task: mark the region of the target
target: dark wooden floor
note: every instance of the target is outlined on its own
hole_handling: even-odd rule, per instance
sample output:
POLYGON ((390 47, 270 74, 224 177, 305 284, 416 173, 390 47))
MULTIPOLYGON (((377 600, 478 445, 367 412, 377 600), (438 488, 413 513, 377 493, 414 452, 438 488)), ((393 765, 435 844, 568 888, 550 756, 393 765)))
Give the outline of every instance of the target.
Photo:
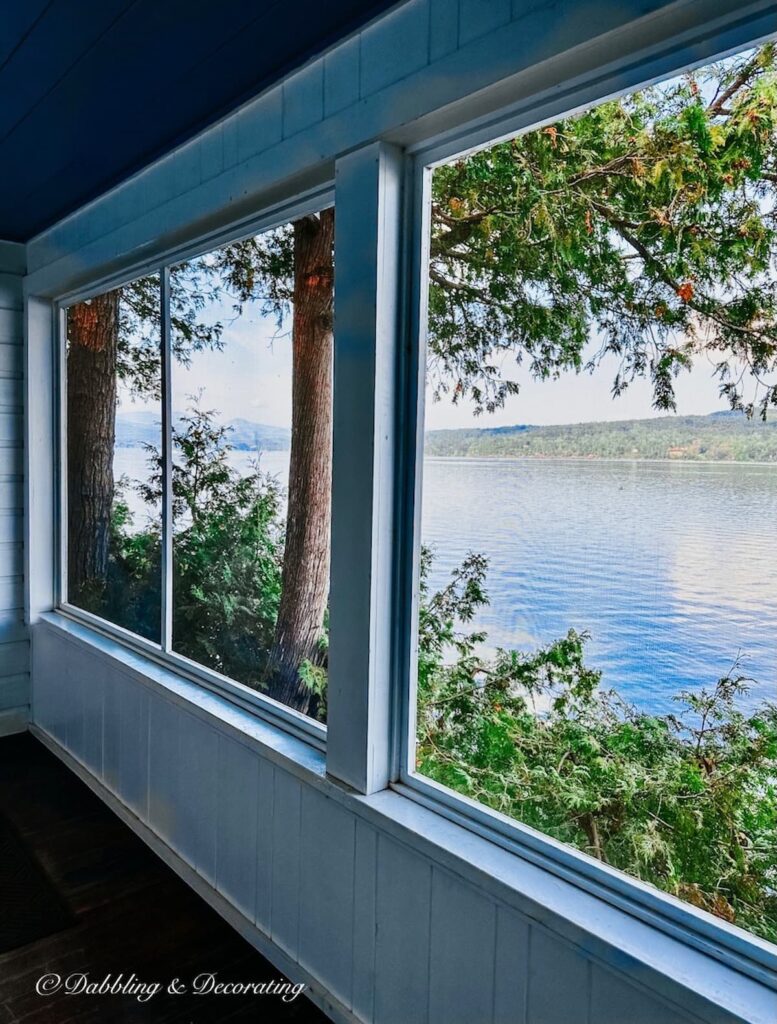
POLYGON ((130 996, 69 995, 40 996, 34 989, 42 974, 69 975, 88 972, 90 981, 134 975, 144 983, 189 981, 202 972, 217 972, 219 981, 260 982, 283 977, 162 863, 92 792, 37 741, 25 735, 0 739, 0 812, 9 818, 75 914, 74 926, 0 955, 0 1023, 23 1021, 27 1024, 97 1024, 101 1022, 179 1022, 183 1024, 214 1022, 326 1022, 326 1018, 302 995, 289 1004, 274 996, 207 996, 158 994, 143 1005, 130 996))

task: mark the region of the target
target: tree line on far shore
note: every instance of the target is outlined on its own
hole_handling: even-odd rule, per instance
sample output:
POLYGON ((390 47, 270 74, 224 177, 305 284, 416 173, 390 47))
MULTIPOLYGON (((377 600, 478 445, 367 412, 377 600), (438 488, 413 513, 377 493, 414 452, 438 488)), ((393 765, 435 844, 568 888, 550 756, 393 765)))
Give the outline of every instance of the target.
POLYGON ((540 426, 519 425, 500 428, 441 430, 426 433, 425 455, 435 457, 521 457, 556 458, 670 459, 701 461, 770 462, 777 464, 777 423, 772 419, 765 422, 735 414, 714 414, 707 416, 674 416, 616 421, 540 426))

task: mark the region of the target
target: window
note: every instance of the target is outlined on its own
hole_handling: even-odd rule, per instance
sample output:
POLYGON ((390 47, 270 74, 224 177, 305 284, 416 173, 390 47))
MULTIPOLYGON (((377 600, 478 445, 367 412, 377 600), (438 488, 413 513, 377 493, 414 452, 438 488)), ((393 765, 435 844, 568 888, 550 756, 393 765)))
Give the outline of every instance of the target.
POLYGON ((173 415, 173 650, 303 711, 323 718, 321 681, 326 660, 325 621, 329 587, 332 403, 332 305, 333 213, 331 209, 270 232, 222 248, 173 269, 171 277, 174 308, 172 395, 173 415))
POLYGON ((142 278, 72 306, 66 311, 67 530, 68 595, 70 603, 154 642, 160 642, 161 612, 161 509, 156 458, 161 446, 161 364, 159 276, 142 278))
POLYGON ((424 171, 429 205, 427 347, 417 666, 414 771, 773 942, 777 936, 775 805, 777 718, 777 565, 770 536, 777 511, 774 174, 774 49, 766 46, 424 171))
POLYGON ((165 270, 171 368, 162 381, 160 278, 145 278, 72 307, 67 311, 68 603, 161 645, 164 651, 233 680, 318 720, 324 720, 330 545, 332 435, 332 381, 333 209, 327 209, 278 228, 225 246, 165 270), (162 431, 163 399, 170 411, 169 438, 162 431), (171 528, 163 527, 167 508, 171 528))

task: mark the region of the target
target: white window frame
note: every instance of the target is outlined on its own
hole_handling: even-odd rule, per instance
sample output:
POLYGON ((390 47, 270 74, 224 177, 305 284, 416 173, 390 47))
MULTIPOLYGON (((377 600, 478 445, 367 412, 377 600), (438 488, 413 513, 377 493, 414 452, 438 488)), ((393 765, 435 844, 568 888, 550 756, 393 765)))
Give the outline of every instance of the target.
POLYGON ((54 607, 62 614, 177 672, 183 676, 322 750, 326 749, 327 727, 321 723, 248 686, 175 652, 172 646, 172 549, 173 541, 171 495, 172 465, 172 362, 169 305, 169 273, 172 266, 208 253, 221 246, 277 228, 305 215, 334 205, 334 190, 331 183, 287 202, 272 207, 250 220, 205 237, 183 248, 167 251, 148 262, 135 264, 116 275, 93 282, 86 288, 60 295, 53 300, 55 355, 54 377, 56 452, 55 532, 57 537, 54 584, 54 607), (95 614, 69 603, 67 588, 68 509, 67 490, 66 309, 75 304, 142 277, 159 276, 160 288, 160 338, 162 362, 162 399, 161 406, 164 491, 162 505, 162 555, 161 564, 162 608, 159 643, 144 638, 95 614))
POLYGON ((759 44, 763 38, 749 44, 732 46, 717 58, 699 58, 679 48, 674 67, 663 58, 654 77, 644 74, 632 84, 612 75, 582 89, 573 83, 541 103, 524 103, 511 111, 407 150, 405 230, 410 246, 411 279, 409 283, 408 337, 400 370, 403 405, 397 420, 396 525, 399 551, 395 581, 394 669, 400 698, 395 732, 393 789, 454 822, 641 919, 693 947, 777 990, 777 958, 774 945, 660 890, 424 776, 415 771, 417 644, 423 467, 428 275, 431 210, 431 177, 435 167, 589 109, 612 98, 623 96, 759 44))
MULTIPOLYGON (((734 19, 728 15, 700 30, 690 14, 670 44, 648 45, 637 60, 616 55, 594 74, 574 51, 547 65, 522 100, 496 114, 461 116, 467 123, 429 139, 430 129, 411 125, 392 135, 395 144, 375 141, 337 159, 335 180, 301 195, 290 190, 286 200, 183 246, 153 252, 152 258, 117 257, 110 272, 81 289, 59 294, 44 272, 28 286, 26 319, 28 395, 33 381, 43 395, 31 398, 27 424, 27 610, 33 623, 53 604, 59 613, 109 637, 326 752, 327 774, 363 795, 389 787, 616 906, 772 987, 777 987, 775 947, 413 773, 415 695, 411 690, 417 610, 417 554, 420 479, 414 473, 422 452, 419 430, 419 376, 424 346, 424 169, 433 163, 535 127, 670 76, 679 67, 708 64, 715 54, 725 56, 757 43, 773 32, 770 4, 757 0, 734 19), (62 457, 62 309, 76 301, 227 243, 277 226, 332 203, 336 199, 336 265, 332 581, 328 729, 252 690, 59 600, 64 567, 55 568, 63 551, 62 457), (402 153, 397 143, 421 138, 425 139, 402 153), (352 517, 356 501, 364 502, 360 524, 352 517), (365 386, 359 394, 348 386, 353 379, 365 386)), ((516 95, 505 82, 505 104, 516 95)))

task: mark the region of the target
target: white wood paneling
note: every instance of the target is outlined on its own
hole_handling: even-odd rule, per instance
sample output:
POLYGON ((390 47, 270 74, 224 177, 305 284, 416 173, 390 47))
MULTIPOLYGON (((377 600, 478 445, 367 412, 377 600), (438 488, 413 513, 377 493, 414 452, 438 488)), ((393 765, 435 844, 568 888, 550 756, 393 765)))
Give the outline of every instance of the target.
POLYGON ((526 1000, 528 984, 529 944, 529 925, 526 918, 505 907, 497 907, 496 952, 494 963, 494 1024, 528 1024, 526 1013, 526 1000))
POLYGON ((81 722, 79 727, 83 763, 99 778, 103 778, 104 706, 105 672, 95 675, 88 652, 83 652, 72 671, 75 678, 67 680, 80 697, 81 722))
MULTIPOLYGON (((625 982, 615 974, 595 965, 592 969, 591 983, 590 1024, 623 1024, 624 1020, 631 1024, 652 1024, 656 1021, 660 1021, 664 1024, 679 1024, 684 1019, 675 1010, 651 997, 649 993, 625 982)), ((777 1000, 774 1008, 777 1013, 777 1000)))
POLYGON ((428 62, 429 0, 408 0, 371 26, 366 26, 361 35, 361 96, 367 96, 379 92, 395 82, 404 80, 417 71, 425 67, 428 62))
POLYGON ((88 642, 85 627, 56 626, 50 616, 34 629, 34 725, 78 761, 89 778, 99 779, 127 810, 130 822, 140 822, 197 875, 205 891, 232 907, 242 932, 264 950, 275 950, 285 966, 317 981, 338 1020, 399 1024, 708 1024, 771 1024, 776 993, 567 884, 393 793, 359 798, 295 762, 291 746, 283 768, 278 754, 246 732, 242 741, 231 733, 239 711, 210 697, 206 716, 196 707, 184 708, 156 668, 145 682, 137 667, 124 668, 118 644, 88 642), (215 874, 209 881, 215 843, 215 874))
POLYGON ((149 819, 149 709, 150 701, 147 691, 121 676, 117 676, 119 684, 119 704, 120 726, 118 758, 119 787, 117 792, 131 809, 145 820, 149 819))
POLYGON ((0 478, 13 479, 21 486, 23 478, 23 449, 21 445, 13 444, 7 447, 0 447, 0 478))
POLYGON ((0 511, 0 544, 7 545, 17 545, 21 543, 23 532, 23 523, 21 517, 13 513, 0 511))
POLYGON ((497 909, 494 902, 443 869, 435 868, 432 877, 431 934, 429 990, 429 1024, 449 1024, 453 1021, 470 1021, 474 1024, 492 1022, 493 1013, 496 949, 496 923, 497 909))
POLYGON ((276 87, 255 103, 245 108, 237 114, 235 119, 236 135, 236 148, 233 154, 225 153, 225 167, 247 160, 261 148, 271 147, 283 138, 283 98, 282 87, 276 87))
MULTIPOLYGON (((135 266, 152 253, 229 223, 282 194, 326 179, 337 156, 380 137, 407 142, 438 134, 534 94, 559 95, 558 83, 565 79, 600 81, 611 71, 612 82, 598 89, 623 88, 676 69, 678 61, 702 60, 729 46, 745 45, 761 34, 774 31, 774 9, 767 0, 627 0, 618 4, 573 0, 516 0, 506 22, 507 1, 409 0, 297 73, 301 82, 318 82, 317 66, 323 67, 323 103, 319 106, 316 84, 314 108, 322 117, 299 131, 298 107, 292 102, 289 129, 284 139, 282 85, 277 85, 169 156, 36 238, 28 246, 30 294, 58 294, 105 273, 135 266)), ((288 82, 291 93, 306 89, 288 82)))
POLYGON ((23 609, 24 597, 23 580, 21 576, 11 576, 7 577, 0 577, 0 612, 23 609))
MULTIPOLYGON (((188 866, 200 890, 254 942, 330 994, 337 1018, 382 1024, 758 1024, 773 1020, 774 993, 739 973, 394 793, 362 798, 325 779, 318 751, 89 633, 43 620, 34 630, 33 716, 36 728, 75 760, 88 780, 100 778, 128 821, 182 870, 188 866)), ((573 98, 600 98, 775 30, 775 4, 766 0, 410 0, 87 208, 56 225, 29 245, 26 374, 31 386, 27 413, 27 586, 29 615, 34 622, 54 601, 53 309, 46 297, 118 274, 331 178, 335 160, 384 139, 377 151, 459 131, 465 122, 482 119, 484 141, 494 118, 508 106, 517 123, 563 111, 573 98)), ((386 732, 369 739, 377 699, 384 717, 388 689, 365 690, 364 680, 376 680, 385 648, 373 645, 375 614, 383 614, 387 594, 374 592, 369 572, 359 579, 358 598, 344 620, 361 636, 361 657, 342 671, 343 697, 358 697, 351 707, 345 700, 333 774, 347 780, 356 765, 356 789, 386 782, 386 732)), ((350 236, 357 241, 362 228, 371 263, 360 276, 370 280, 354 313, 369 313, 370 302, 384 302, 353 334, 353 356, 375 360, 377 323, 395 286, 379 274, 375 223, 354 218, 350 236)), ((19 344, 19 250, 0 246, 0 349, 19 344)), ((21 608, 22 578, 0 572, 0 645, 23 642, 17 609, 21 608)), ((20 448, 22 418, 15 412, 14 383, 1 385, 0 448, 20 448)), ((0 545, 19 545, 16 472, 0 500, 0 545)), ((18 352, 9 348, 0 359, 0 379, 17 381, 18 352)), ((358 479, 345 489, 342 510, 364 493, 358 479)), ((372 461, 366 503, 379 476, 372 461)), ((379 530, 386 558, 387 518, 379 530)))
POLYGON ((374 1020, 377 1024, 394 1024, 400 1020, 410 1024, 427 1021, 429 1005, 430 931, 432 866, 428 861, 403 845, 379 835, 376 875, 376 916, 374 1020))
MULTIPOLYGON (((18 378, 4 376, 0 374, 0 407, 6 411, 15 411, 21 409, 23 401, 22 387, 18 378)), ((6 349, 10 346, 2 346, 6 349)))
MULTIPOLYGON (((459 7, 459 45, 465 45, 472 40, 488 34, 508 24, 511 19, 511 0, 490 0, 489 4, 484 4, 478 0, 460 0, 459 7)), ((523 2, 516 5, 516 14, 519 18, 527 13, 533 5, 523 2)), ((548 15, 548 5, 543 5, 548 15)))
POLYGON ((23 306, 23 298, 22 283, 20 275, 13 273, 7 273, 0 270, 0 309, 11 310, 21 310, 23 306))
POLYGON ((5 732, 10 731, 12 722, 23 723, 29 703, 29 647, 26 630, 19 614, 24 602, 24 552, 22 547, 24 496, 24 436, 23 321, 21 311, 23 296, 24 247, 0 241, 0 710, 4 712, 5 732))
POLYGON ((22 609, 14 611, 0 611, 0 644, 10 644, 27 639, 27 628, 24 622, 23 613, 22 609))
POLYGON ((458 45, 459 21, 459 4, 452 5, 446 0, 430 0, 430 37, 429 42, 430 60, 433 62, 455 51, 458 45))
MULTIPOLYGON (((216 884, 217 836, 221 830, 220 815, 229 813, 221 804, 219 780, 222 774, 213 772, 214 763, 220 766, 223 753, 219 751, 219 736, 213 729, 192 715, 182 714, 177 771, 179 776, 178 801, 178 846, 183 857, 211 884, 216 884)), ((251 845, 243 852, 246 858, 253 859, 255 846, 251 845)), ((228 865, 227 850, 221 850, 225 875, 228 865)), ((255 822, 256 812, 249 809, 250 818, 255 822)), ((236 772, 227 774, 228 779, 238 777, 236 772)), ((227 829, 226 834, 233 834, 232 829, 227 829)), ((249 770, 254 771, 256 766, 252 764, 249 770)))
POLYGON ((25 641, 18 641, 5 643, 0 650, 0 657, 3 671, 9 675, 18 675, 28 670, 28 643, 25 641))
POLYGON ((275 788, 275 769, 273 764, 266 760, 262 759, 259 766, 258 821, 259 824, 256 854, 256 900, 254 918, 257 925, 265 933, 269 935, 271 931, 274 831, 273 827, 275 788))
POLYGON ((376 830, 357 818, 356 823, 354 861, 354 893, 352 991, 352 1006, 355 1013, 361 1020, 370 1021, 374 1019, 375 963, 375 952, 377 921, 377 861, 378 839, 376 830))
POLYGON ((549 934, 545 929, 535 926, 530 930, 527 1008, 527 1021, 531 1024, 557 1024, 560 1020, 567 1024, 589 1024, 590 978, 591 962, 565 943, 549 934))
POLYGON ((149 697, 148 704, 148 820, 152 829, 174 849, 178 850, 177 843, 178 835, 179 745, 180 727, 185 718, 170 702, 154 695, 149 697))
MULTIPOLYGON (((0 346, 7 347, 10 353, 23 344, 23 314, 21 310, 11 310, 0 308, 0 346)), ((10 354, 6 354, 6 358, 11 358, 10 354)))
POLYGON ((4 575, 21 577, 23 570, 23 548, 21 544, 15 543, 4 544, 0 542, 0 565, 2 565, 4 575))
POLYGON ((21 323, 19 320, 18 340, 14 340, 10 330, 5 341, 0 333, 0 380, 4 377, 22 377, 23 349, 21 341, 21 323))
POLYGON ((283 131, 284 137, 292 136, 321 121, 324 115, 324 61, 315 61, 292 76, 283 86, 283 131))
MULTIPOLYGON (((248 917, 254 919, 256 897, 259 764, 255 754, 234 740, 220 735, 218 739, 217 777, 218 789, 216 824, 216 888, 248 917)), ((207 831, 215 820, 206 821, 204 814, 199 826, 207 831)))
POLYGON ((272 833, 273 856, 272 864, 270 933, 273 941, 294 959, 298 959, 300 906, 299 901, 300 885, 302 789, 299 780, 285 771, 274 770, 274 783, 272 833))
POLYGON ((0 479, 0 510, 5 511, 9 510, 16 511, 21 515, 23 506, 23 500, 22 483, 21 479, 0 479))
POLYGON ((321 794, 307 788, 302 791, 300 850, 300 888, 298 894, 300 909, 299 961, 304 967, 323 969, 329 981, 330 989, 337 998, 350 1006, 352 999, 352 970, 354 943, 354 887, 356 822, 353 816, 321 794))
POLYGON ((324 57, 324 116, 328 117, 353 104, 359 98, 361 48, 360 39, 356 36, 337 47, 324 57))
POLYGON ((23 427, 23 420, 21 415, 16 412, 0 411, 0 444, 6 444, 15 445, 21 440, 23 427))
MULTIPOLYGON (((4 674, 0 683, 0 711, 6 711, 28 707, 29 700, 29 672, 26 670, 16 674, 4 674)), ((27 663, 27 651, 25 647, 25 667, 27 663)), ((2 657, 2 651, 0 651, 0 657, 2 657)), ((3 668, 5 673, 5 665, 3 668)))

